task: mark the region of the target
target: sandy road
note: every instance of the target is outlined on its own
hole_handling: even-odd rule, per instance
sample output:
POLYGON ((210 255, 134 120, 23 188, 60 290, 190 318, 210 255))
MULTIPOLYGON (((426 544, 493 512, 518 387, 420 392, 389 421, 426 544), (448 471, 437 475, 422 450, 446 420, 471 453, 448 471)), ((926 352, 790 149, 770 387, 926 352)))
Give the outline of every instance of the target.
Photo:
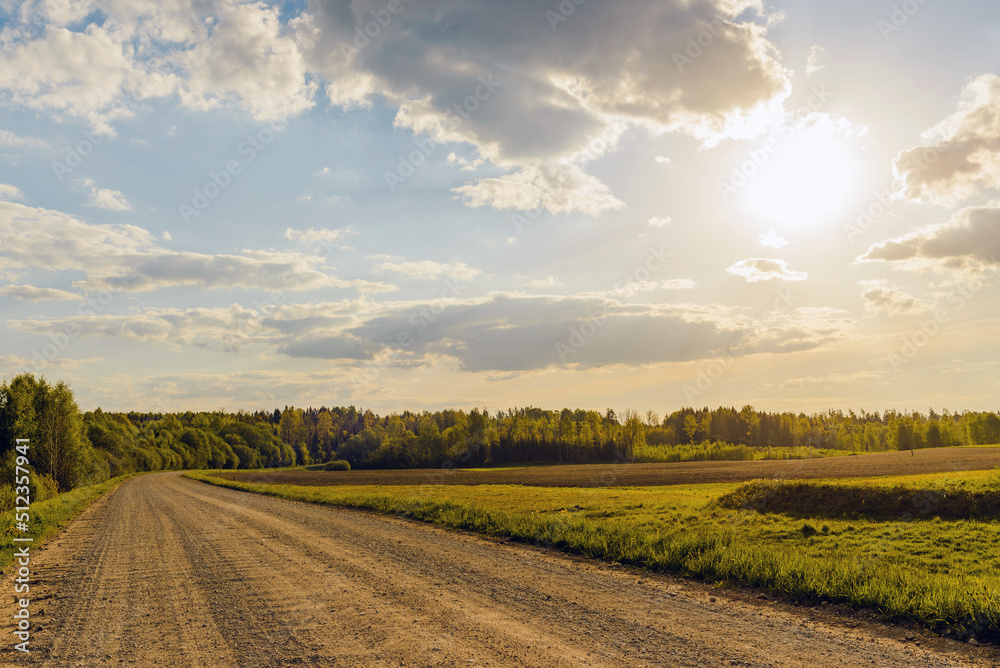
MULTIPOLYGON (((16 652, 8 629, 0 654, 1 665, 88 666, 683 666, 1000 666, 998 651, 938 639, 904 642, 902 631, 756 599, 749 595, 714 591, 701 585, 568 557, 533 547, 492 541, 382 516, 286 501, 213 487, 169 473, 136 477, 90 507, 50 546, 34 555, 32 567, 41 581, 32 587, 35 632, 30 657, 16 652)), ((5 629, 12 628, 13 594, 4 594, 5 629)), ((2 591, 14 591, 8 575, 2 591)))

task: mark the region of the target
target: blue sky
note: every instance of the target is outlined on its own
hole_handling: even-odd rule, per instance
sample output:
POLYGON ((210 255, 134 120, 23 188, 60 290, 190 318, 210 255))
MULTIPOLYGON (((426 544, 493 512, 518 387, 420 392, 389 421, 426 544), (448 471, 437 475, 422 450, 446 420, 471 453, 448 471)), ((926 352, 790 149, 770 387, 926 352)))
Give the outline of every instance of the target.
POLYGON ((752 404, 773 410, 878 409, 997 409, 997 255, 1000 245, 1000 7, 980 2, 756 2, 748 0, 505 3, 389 0, 269 3, 100 1, 0 3, 0 295, 3 377, 26 371, 70 381, 83 408, 171 410, 353 404, 380 410, 527 405, 670 411, 682 405, 752 404))

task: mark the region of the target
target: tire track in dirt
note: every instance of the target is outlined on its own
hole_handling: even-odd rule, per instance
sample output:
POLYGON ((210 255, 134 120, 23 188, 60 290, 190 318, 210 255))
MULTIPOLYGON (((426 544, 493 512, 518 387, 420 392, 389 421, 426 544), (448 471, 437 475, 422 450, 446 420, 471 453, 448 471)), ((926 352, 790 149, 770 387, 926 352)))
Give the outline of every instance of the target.
MULTIPOLYGON (((135 477, 90 507, 48 548, 33 553, 32 621, 38 623, 29 657, 12 650, 13 639, 0 648, 0 664, 59 666, 475 666, 896 666, 945 667, 1000 665, 997 650, 924 637, 921 647, 892 638, 896 630, 820 614, 672 578, 610 566, 541 549, 495 541, 374 514, 292 502, 214 487, 168 473, 135 477)), ((7 620, 14 612, 11 577, 4 580, 7 620)))

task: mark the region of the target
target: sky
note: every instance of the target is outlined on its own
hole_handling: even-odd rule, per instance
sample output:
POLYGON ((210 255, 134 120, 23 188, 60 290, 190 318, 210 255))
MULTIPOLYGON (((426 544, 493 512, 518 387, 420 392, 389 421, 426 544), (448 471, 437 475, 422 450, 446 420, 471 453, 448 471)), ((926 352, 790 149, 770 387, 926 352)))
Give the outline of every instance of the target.
POLYGON ((0 377, 27 372, 70 383, 82 408, 118 411, 253 410, 287 406, 352 405, 384 411, 533 406, 670 412, 684 406, 752 405, 765 410, 997 410, 1000 390, 1000 285, 1000 4, 977 1, 541 0, 313 0, 279 3, 227 0, 63 0, 0 2, 0 377))

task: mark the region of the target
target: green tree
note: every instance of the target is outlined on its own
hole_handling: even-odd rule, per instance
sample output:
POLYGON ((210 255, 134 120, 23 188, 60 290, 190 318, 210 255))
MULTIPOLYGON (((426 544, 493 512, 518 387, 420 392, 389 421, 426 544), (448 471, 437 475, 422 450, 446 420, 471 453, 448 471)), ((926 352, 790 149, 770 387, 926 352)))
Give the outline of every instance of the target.
POLYGON ((10 382, 0 385, 0 453, 13 449, 16 439, 35 439, 37 435, 37 427, 35 407, 35 397, 38 385, 33 375, 23 374, 14 378, 10 382))
POLYGON ((307 449, 306 442, 308 430, 303 418, 303 410, 291 407, 282 412, 279 424, 279 436, 284 443, 293 448, 297 455, 298 463, 304 465, 310 464, 312 460, 307 449))
POLYGON ((51 477, 61 492, 77 486, 85 478, 93 453, 84 431, 82 416, 69 387, 62 380, 52 386, 43 378, 36 381, 31 374, 22 374, 3 386, 0 392, 0 423, 4 439, 2 447, 10 449, 17 438, 30 438, 29 460, 37 474, 51 477))
POLYGON ((636 410, 628 409, 623 413, 624 421, 619 431, 619 439, 621 447, 623 448, 626 459, 631 460, 636 450, 646 445, 645 428, 642 419, 636 410))

